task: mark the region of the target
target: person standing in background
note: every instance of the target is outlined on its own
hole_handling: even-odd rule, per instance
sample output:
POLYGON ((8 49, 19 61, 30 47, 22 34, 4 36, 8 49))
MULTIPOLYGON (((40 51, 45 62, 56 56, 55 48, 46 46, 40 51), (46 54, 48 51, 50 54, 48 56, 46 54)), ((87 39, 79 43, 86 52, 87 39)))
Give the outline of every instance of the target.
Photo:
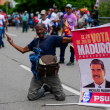
POLYGON ((94 11, 92 12, 92 16, 93 22, 92 23, 92 27, 99 25, 99 22, 98 17, 99 13, 97 9, 98 7, 96 4, 94 7, 94 11))
POLYGON ((54 8, 54 12, 52 13, 51 18, 50 17, 53 27, 52 25, 53 29, 52 35, 58 35, 58 26, 60 21, 61 23, 61 19, 58 18, 57 14, 58 10, 57 6, 52 7, 54 8))
POLYGON ((80 18, 80 12, 79 7, 76 7, 76 14, 79 16, 76 18, 80 18))
POLYGON ((6 28, 6 32, 7 30, 7 28, 6 21, 3 15, 2 14, 2 10, 0 8, 0 49, 2 45, 3 48, 4 46, 2 39, 3 27, 4 29, 3 24, 4 24, 6 28))
MULTIPOLYGON (((72 13, 72 5, 71 4, 67 4, 66 7, 67 14, 64 15, 63 20, 64 18, 64 23, 63 30, 61 36, 62 36, 62 38, 64 33, 64 37, 69 37, 69 39, 72 35, 72 31, 71 30, 77 29, 77 16, 76 18, 75 14, 72 13)), ((69 43, 67 43, 63 44, 60 48, 60 59, 59 63, 64 63, 64 60, 65 50, 68 44, 69 43)), ((74 65, 74 57, 75 53, 74 52, 74 48, 70 46, 70 50, 71 54, 70 61, 71 62, 67 63, 67 66, 72 65, 74 65)))
POLYGON ((14 16, 15 23, 16 27, 16 29, 19 29, 19 17, 20 17, 17 12, 16 12, 14 16))
POLYGON ((24 32, 26 30, 27 33, 27 29, 28 19, 28 15, 27 17, 26 13, 25 11, 22 19, 23 24, 23 28, 22 32, 24 32))
MULTIPOLYGON (((9 23, 6 15, 2 9, 2 14, 4 17, 6 21, 6 24, 9 25, 9 23)), ((5 37, 5 25, 3 23, 3 32, 2 35, 4 39, 5 37)), ((4 46, 4 44, 1 45, 4 46)))

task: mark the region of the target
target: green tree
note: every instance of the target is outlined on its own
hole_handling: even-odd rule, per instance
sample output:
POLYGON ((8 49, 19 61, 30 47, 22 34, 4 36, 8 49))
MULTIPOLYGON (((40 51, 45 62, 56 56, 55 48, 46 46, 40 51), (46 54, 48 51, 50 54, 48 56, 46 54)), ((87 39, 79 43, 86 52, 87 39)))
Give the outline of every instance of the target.
POLYGON ((43 10, 41 9, 46 9, 47 10, 52 7, 53 7, 53 3, 54 4, 57 6, 59 6, 57 7, 63 11, 65 10, 66 3, 67 4, 69 3, 72 4, 72 6, 81 8, 85 7, 89 7, 88 8, 91 12, 93 10, 93 6, 95 5, 96 0, 31 0, 33 1, 29 0, 14 0, 20 4, 17 4, 15 9, 14 10, 19 12, 20 10, 20 12, 26 10, 29 12, 33 12, 43 10))
POLYGON ((106 2, 105 1, 101 3, 99 9, 98 7, 99 12, 99 16, 102 17, 110 17, 110 1, 106 2))
MULTIPOLYGON (((10 8, 10 2, 8 2, 8 14, 12 14, 14 9, 12 8, 10 8)), ((2 9, 6 14, 6 3, 5 1, 4 5, 0 5, 0 9, 2 9)))

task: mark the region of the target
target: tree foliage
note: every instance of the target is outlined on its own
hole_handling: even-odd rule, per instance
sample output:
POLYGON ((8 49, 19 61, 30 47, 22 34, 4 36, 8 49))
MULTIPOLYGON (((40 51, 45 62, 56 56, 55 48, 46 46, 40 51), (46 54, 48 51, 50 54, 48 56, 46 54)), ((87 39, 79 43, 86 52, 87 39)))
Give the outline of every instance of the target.
POLYGON ((48 9, 53 7, 53 3, 54 4, 57 6, 59 7, 57 8, 63 11, 65 10, 65 7, 67 3, 72 4, 73 7, 80 7, 78 8, 88 7, 88 8, 91 12, 93 10, 93 6, 95 5, 96 0, 14 0, 20 4, 17 4, 14 10, 15 11, 21 12, 27 10, 28 12, 32 12, 41 11, 43 9, 48 10, 48 9))
POLYGON ((100 17, 110 17, 110 1, 106 2, 105 1, 101 3, 99 9, 98 7, 100 17))
MULTIPOLYGON (((10 2, 8 2, 8 13, 11 14, 13 13, 13 8, 10 8, 10 2)), ((0 9, 2 9, 5 13, 6 11, 6 3, 5 1, 4 5, 0 5, 0 9)))

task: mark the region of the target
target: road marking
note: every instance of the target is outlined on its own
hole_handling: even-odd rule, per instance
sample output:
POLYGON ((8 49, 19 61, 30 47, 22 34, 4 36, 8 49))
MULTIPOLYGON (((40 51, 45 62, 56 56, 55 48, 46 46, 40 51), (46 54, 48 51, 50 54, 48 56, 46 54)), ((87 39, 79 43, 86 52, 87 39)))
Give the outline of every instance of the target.
MULTIPOLYGON (((64 84, 62 84, 63 88, 77 95, 80 95, 80 92, 64 84)), ((19 66, 25 69, 30 72, 31 72, 31 69, 28 67, 24 65, 21 65, 19 66)))
POLYGON ((80 95, 80 92, 64 84, 62 84, 63 88, 77 95, 80 95))
POLYGON ((30 72, 31 72, 31 69, 24 65, 20 65, 20 66, 30 72))
POLYGON ((6 34, 11 35, 17 37, 19 35, 10 34, 12 33, 8 33, 6 34))

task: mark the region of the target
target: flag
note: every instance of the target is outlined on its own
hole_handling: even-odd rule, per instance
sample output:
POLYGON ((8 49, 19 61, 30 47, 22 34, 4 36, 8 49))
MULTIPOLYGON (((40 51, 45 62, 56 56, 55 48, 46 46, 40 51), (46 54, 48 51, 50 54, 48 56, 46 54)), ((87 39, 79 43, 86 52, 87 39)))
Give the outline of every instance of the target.
POLYGON ((70 30, 69 25, 67 21, 67 17, 64 24, 65 24, 65 25, 64 29, 65 27, 64 31, 65 29, 65 34, 68 35, 71 33, 71 28, 70 30))
POLYGON ((74 48, 74 47, 73 43, 68 43, 68 45, 74 48))
POLYGON ((99 7, 99 0, 96 0, 96 2, 95 6, 99 7))

